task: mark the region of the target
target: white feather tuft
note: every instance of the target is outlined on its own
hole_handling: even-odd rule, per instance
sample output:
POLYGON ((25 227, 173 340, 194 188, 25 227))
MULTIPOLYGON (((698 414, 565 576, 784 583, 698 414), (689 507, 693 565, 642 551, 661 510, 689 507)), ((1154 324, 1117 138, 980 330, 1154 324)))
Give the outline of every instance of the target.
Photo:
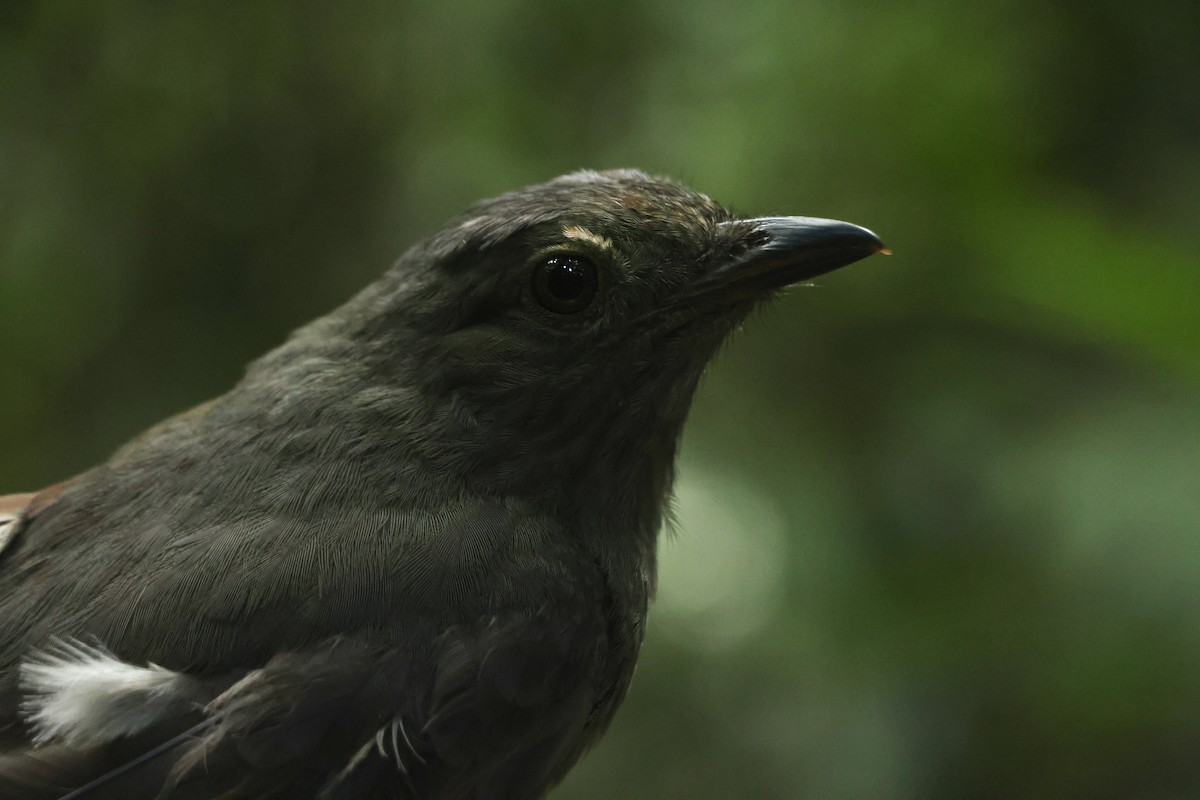
POLYGON ((155 722, 190 710, 206 701, 201 685, 189 676, 152 664, 140 667, 121 661, 104 648, 72 640, 53 639, 45 650, 34 651, 20 666, 20 688, 25 696, 20 712, 31 727, 35 744, 42 745, 54 739, 73 746, 91 746, 139 732, 155 722))
POLYGON ((16 532, 21 517, 11 514, 0 513, 0 551, 3 551, 16 532))

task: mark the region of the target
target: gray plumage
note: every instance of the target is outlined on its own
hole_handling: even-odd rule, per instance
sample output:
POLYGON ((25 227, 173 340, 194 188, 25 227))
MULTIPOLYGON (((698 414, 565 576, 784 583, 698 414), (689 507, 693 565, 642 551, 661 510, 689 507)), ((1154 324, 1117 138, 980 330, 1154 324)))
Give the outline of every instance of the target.
POLYGON ((0 797, 56 797, 126 763, 136 766, 84 793, 84 797, 536 798, 543 796, 608 725, 630 682, 655 581, 655 547, 681 429, 698 379, 714 351, 755 303, 775 290, 880 250, 873 234, 845 223, 799 218, 745 220, 684 186, 631 171, 577 173, 483 202, 411 250, 381 279, 250 366, 243 381, 226 395, 149 430, 95 469, 43 492, 0 501, 0 797), (194 734, 144 762, 137 757, 190 727, 194 734))

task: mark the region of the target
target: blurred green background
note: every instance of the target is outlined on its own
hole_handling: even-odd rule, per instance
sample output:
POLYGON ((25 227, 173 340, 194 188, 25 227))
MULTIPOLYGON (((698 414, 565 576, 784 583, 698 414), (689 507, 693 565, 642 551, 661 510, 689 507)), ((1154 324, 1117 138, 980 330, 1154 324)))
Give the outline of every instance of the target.
POLYGON ((610 734, 553 795, 557 798, 1200 798, 1200 6, 1194 0, 1057 4, 1020 0, 995 3, 639 2, 396 3, 2 2, 0 12, 0 490, 32 489, 88 467, 144 426, 226 389, 247 361, 373 279, 405 248, 479 198, 581 167, 635 166, 675 176, 748 213, 796 213, 845 218, 875 228, 895 250, 795 290, 749 324, 710 370, 685 435, 674 533, 665 539, 660 593, 634 689, 610 734))

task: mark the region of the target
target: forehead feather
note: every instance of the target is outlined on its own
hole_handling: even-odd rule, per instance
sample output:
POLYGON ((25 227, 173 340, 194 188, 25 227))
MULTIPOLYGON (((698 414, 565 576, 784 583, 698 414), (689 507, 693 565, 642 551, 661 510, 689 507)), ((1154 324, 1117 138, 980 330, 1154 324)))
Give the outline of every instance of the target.
POLYGON ((732 218, 732 214, 708 197, 667 179, 656 178, 635 170, 612 170, 604 172, 583 171, 565 175, 548 182, 519 189, 481 202, 443 229, 430 244, 446 255, 469 248, 485 249, 496 245, 525 229, 545 223, 559 223, 559 227, 587 225, 598 234, 605 228, 625 224, 633 228, 644 227, 659 233, 674 229, 703 229, 732 218))

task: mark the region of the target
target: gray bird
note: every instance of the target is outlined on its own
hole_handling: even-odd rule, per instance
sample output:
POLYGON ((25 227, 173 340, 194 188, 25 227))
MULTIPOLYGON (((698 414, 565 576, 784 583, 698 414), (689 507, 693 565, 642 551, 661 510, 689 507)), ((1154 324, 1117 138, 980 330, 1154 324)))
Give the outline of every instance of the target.
POLYGON ((656 545, 684 419, 706 362, 755 305, 788 284, 806 280, 883 249, 874 233, 849 223, 805 217, 743 218, 682 185, 630 170, 575 173, 482 202, 413 248, 376 282, 257 361, 229 393, 151 428, 93 470, 40 492, 0 500, 0 798, 388 798, 520 800, 543 797, 608 726, 630 683, 656 578, 656 545))

